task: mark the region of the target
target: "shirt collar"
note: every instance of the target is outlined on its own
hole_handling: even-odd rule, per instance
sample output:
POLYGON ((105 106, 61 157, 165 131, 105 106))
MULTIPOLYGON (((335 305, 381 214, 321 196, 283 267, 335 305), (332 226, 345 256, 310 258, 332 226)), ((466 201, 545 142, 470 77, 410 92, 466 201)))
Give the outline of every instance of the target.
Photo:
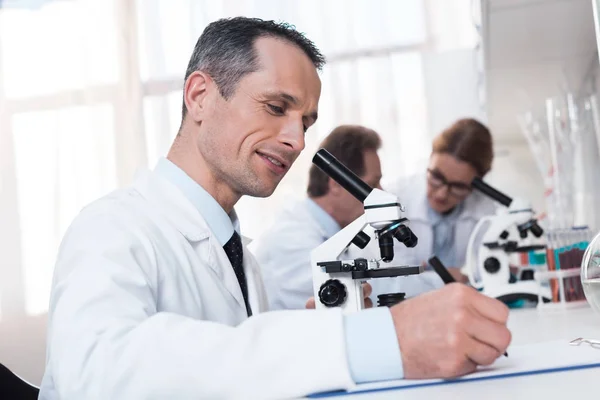
POLYGON ((234 230, 239 232, 239 221, 234 209, 229 215, 225 211, 219 204, 205 189, 186 174, 183 170, 166 158, 160 158, 156 166, 154 171, 175 185, 194 206, 202 216, 218 241, 222 246, 226 244, 233 235, 234 230))
POLYGON ((432 225, 436 225, 443 222, 452 223, 458 218, 461 213, 464 206, 464 202, 460 202, 449 214, 441 214, 431 208, 426 198, 427 207, 427 211, 429 219, 432 225))
POLYGON ((331 237, 340 231, 341 227, 333 218, 330 214, 329 214, 314 201, 309 198, 306 200, 309 212, 314 218, 323 230, 327 238, 331 237))

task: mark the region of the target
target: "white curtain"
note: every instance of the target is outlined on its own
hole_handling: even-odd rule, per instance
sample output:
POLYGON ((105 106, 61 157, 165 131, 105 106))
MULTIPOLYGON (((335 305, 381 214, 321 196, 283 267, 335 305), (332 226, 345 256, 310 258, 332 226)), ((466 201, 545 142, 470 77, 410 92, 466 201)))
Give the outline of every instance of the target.
POLYGON ((315 41, 329 61, 322 74, 323 87, 319 122, 307 133, 307 148, 271 199, 244 198, 237 206, 244 234, 254 238, 270 225, 276 212, 287 201, 304 196, 310 159, 318 144, 336 124, 361 123, 380 132, 384 143, 381 154, 385 179, 418 171, 428 156, 431 134, 428 124, 428 102, 425 94, 424 55, 435 51, 473 47, 477 41, 470 0, 152 0, 65 0, 61 1, 25 2, 38 7, 11 8, 16 2, 4 2, 0 14, 0 310, 1 318, 46 312, 54 260, 60 240, 71 220, 85 204, 131 181, 137 168, 153 167, 158 157, 165 154, 180 124, 182 79, 192 48, 207 23, 221 17, 241 15, 289 21, 315 41))

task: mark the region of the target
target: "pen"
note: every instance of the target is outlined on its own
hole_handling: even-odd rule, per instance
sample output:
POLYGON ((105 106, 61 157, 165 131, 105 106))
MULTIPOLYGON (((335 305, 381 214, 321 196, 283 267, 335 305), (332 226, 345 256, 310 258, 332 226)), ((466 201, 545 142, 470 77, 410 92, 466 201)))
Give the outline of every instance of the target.
MULTIPOLYGON (((440 261, 438 257, 434 255, 428 261, 434 270, 440 277, 445 284, 456 282, 452 275, 449 272, 442 262, 440 261)), ((506 353, 505 351, 504 356, 508 357, 507 351, 506 353)))

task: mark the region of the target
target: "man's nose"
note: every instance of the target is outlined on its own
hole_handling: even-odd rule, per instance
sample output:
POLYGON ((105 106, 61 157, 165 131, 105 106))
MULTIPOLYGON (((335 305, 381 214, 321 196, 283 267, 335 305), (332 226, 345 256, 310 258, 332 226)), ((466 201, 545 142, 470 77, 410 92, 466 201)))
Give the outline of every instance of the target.
POLYGON ((290 123, 285 126, 280 135, 280 141, 292 149, 298 152, 302 151, 305 147, 305 137, 304 126, 301 120, 300 123, 290 121, 290 123))
POLYGON ((438 196, 439 197, 447 198, 449 194, 449 189, 448 185, 444 184, 437 189, 437 193, 436 193, 438 196))

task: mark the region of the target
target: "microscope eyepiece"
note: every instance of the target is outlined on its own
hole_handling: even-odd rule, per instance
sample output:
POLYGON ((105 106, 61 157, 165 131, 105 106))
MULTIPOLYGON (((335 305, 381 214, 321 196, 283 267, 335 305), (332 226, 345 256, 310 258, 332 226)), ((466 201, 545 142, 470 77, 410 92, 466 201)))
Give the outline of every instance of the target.
POLYGON ((509 207, 512 202, 512 198, 499 191, 485 182, 479 177, 475 177, 472 181, 471 186, 491 198, 495 200, 504 206, 509 207))
POLYGON ((320 149, 314 156, 312 162, 326 174, 339 184, 362 203, 366 199, 373 189, 350 170, 325 149, 320 149))

